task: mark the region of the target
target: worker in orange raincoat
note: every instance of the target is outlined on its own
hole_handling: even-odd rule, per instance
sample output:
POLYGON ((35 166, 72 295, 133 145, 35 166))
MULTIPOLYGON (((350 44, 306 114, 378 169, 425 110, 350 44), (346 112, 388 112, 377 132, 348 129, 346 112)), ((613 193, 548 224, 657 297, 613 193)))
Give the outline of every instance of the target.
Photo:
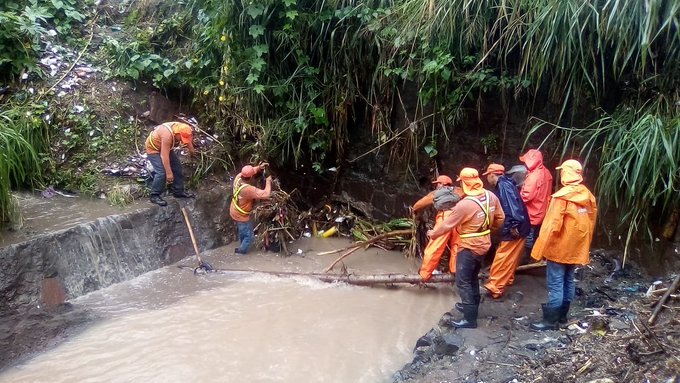
POLYGON ((588 188, 582 184, 582 166, 577 160, 567 160, 557 168, 560 172, 560 181, 563 186, 560 190, 553 194, 538 238, 531 254, 532 258, 539 260, 543 258, 547 260, 546 274, 548 293, 548 302, 542 305, 544 319, 540 322, 531 324, 531 328, 535 330, 557 329, 558 323, 566 323, 570 304, 575 294, 574 274, 576 266, 589 264, 589 250, 595 228, 597 209, 595 198, 588 188))
POLYGON ((527 167, 528 171, 526 178, 520 192, 521 197, 528 211, 531 227, 529 234, 526 239, 525 244, 525 252, 519 264, 525 264, 529 262, 532 249, 537 238, 542 224, 552 191, 552 186, 553 178, 549 170, 544 166, 542 153, 538 150, 534 149, 530 149, 523 155, 519 157, 520 161, 524 162, 527 167))
MULTIPOLYGON (((448 247, 450 252, 449 265, 449 269, 452 273, 455 272, 455 256, 457 252, 457 244, 459 237, 455 231, 452 231, 434 239, 429 239, 427 244, 423 252, 423 258, 419 272, 422 280, 426 282, 431 279, 433 273, 438 266, 442 256, 448 247)), ((435 205, 435 194, 443 191, 443 188, 451 188, 451 203, 446 205, 442 208, 436 209, 435 222, 435 226, 451 213, 451 209, 464 195, 461 187, 453 187, 451 178, 445 175, 440 175, 432 183, 436 185, 436 189, 420 199, 415 203, 411 209, 414 214, 419 214, 424 208, 435 205)))
POLYGON ((505 216, 499 200, 494 194, 483 188, 483 184, 476 169, 470 168, 463 168, 458 177, 466 197, 456 204, 449 215, 427 233, 431 239, 435 239, 452 231, 456 231, 460 237, 456 259, 456 283, 462 303, 455 305, 456 309, 464 314, 460 321, 450 321, 450 325, 456 328, 477 328, 478 307, 481 300, 478 277, 482 261, 491 247, 490 233, 501 228, 505 216))
POLYGON ((484 174, 489 184, 494 187, 493 191, 500 200, 505 216, 501 236, 501 241, 496 251, 490 271, 489 279, 484 286, 492 297, 496 299, 502 296, 506 287, 512 284, 514 280, 515 270, 518 264, 524 248, 525 239, 530 229, 530 223, 527 210, 520 196, 516 183, 511 177, 504 174, 505 170, 503 165, 491 163, 484 174))
POLYGON ((186 145, 190 154, 194 155, 193 136, 193 130, 191 126, 182 122, 167 122, 160 125, 156 126, 146 139, 145 146, 147 155, 147 159, 153 167, 155 173, 153 179, 150 190, 150 202, 163 206, 167 206, 167 202, 160 196, 165 190, 168 183, 171 184, 171 192, 175 198, 192 198, 193 194, 187 193, 184 189, 184 182, 181 164, 178 157, 172 149, 182 144, 186 145))

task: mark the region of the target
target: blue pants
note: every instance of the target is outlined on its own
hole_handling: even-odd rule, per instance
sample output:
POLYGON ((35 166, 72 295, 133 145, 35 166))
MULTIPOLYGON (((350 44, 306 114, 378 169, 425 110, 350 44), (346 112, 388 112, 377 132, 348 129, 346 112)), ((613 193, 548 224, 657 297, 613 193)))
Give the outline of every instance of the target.
POLYGON ((456 268, 455 281, 463 305, 479 305, 480 301, 479 281, 478 276, 484 256, 478 256, 468 249, 463 248, 456 254, 456 268))
MULTIPOLYGON (((147 158, 154 168, 154 175, 150 190, 150 196, 160 196, 165 191, 166 185, 166 172, 162 162, 160 154, 148 154, 147 158)), ((174 178, 171 188, 171 192, 174 194, 181 194, 184 190, 184 182, 181 163, 174 151, 170 151, 169 157, 170 165, 174 178)))
POLYGON ((564 264, 547 260, 546 274, 548 293, 548 300, 547 304, 548 308, 553 309, 559 308, 564 304, 572 301, 575 295, 575 285, 574 276, 576 265, 568 264, 564 264))
POLYGON ((253 224, 251 221, 243 222, 238 222, 237 220, 236 224, 238 231, 239 238, 240 242, 240 246, 238 248, 238 253, 246 254, 250 246, 254 240, 254 233, 253 224))

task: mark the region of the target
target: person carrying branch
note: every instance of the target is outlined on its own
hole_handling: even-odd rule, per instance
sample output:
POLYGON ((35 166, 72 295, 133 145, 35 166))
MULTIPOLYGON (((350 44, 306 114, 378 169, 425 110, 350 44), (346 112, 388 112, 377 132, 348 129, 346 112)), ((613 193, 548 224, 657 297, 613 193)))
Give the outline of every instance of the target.
POLYGON ((240 246, 235 249, 235 254, 242 255, 247 253, 250 246, 254 240, 254 227, 251 218, 251 213, 256 200, 265 200, 270 198, 272 185, 272 176, 267 176, 264 189, 260 189, 254 186, 256 180, 255 176, 269 165, 265 162, 261 162, 258 166, 245 165, 239 174, 234 178, 230 208, 230 216, 235 221, 237 228, 240 242, 240 246))
MULTIPOLYGON (((436 180, 432 182, 435 186, 435 190, 429 193, 416 202, 411 209, 414 215, 418 215, 426 208, 430 206, 434 207, 436 211, 435 220, 435 226, 451 213, 451 210, 455 205, 464 195, 462 189, 458 187, 453 187, 453 182, 450 177, 443 175, 439 175, 436 180)), ((424 282, 430 280, 434 271, 438 266, 441 258, 448 247, 450 252, 449 265, 449 270, 455 273, 455 257, 457 250, 457 244, 459 237, 455 231, 452 231, 434 239, 429 239, 427 244, 423 252, 423 258, 419 272, 419 274, 424 282)))
POLYGON ((153 179, 150 189, 150 202, 157 204, 160 206, 166 206, 167 202, 160 196, 165 191, 167 184, 171 184, 171 193, 176 198, 193 198, 194 194, 188 193, 184 190, 184 181, 181 163, 177 155, 173 149, 182 144, 186 145, 191 155, 193 155, 195 151, 193 144, 193 130, 191 126, 182 122, 167 122, 160 125, 156 126, 147 138, 145 143, 147 158, 153 167, 155 173, 153 179))
POLYGON ((560 181, 563 186, 560 190, 553 194, 539 235, 531 255, 536 260, 546 259, 546 280, 548 291, 548 302, 542 305, 543 317, 542 321, 529 325, 532 330, 549 330, 556 329, 559 323, 566 323, 570 304, 575 294, 575 285, 574 274, 577 266, 589 264, 589 251, 595 229, 597 210, 596 199, 587 187, 583 185, 582 166, 578 161, 572 159, 564 162, 557 168, 560 172, 560 181))
POLYGON ((510 176, 504 175, 505 169, 503 165, 491 163, 484 174, 489 184, 494 187, 493 192, 499 199, 505 215, 504 221, 501 233, 501 241, 496 251, 490 271, 489 279, 484 286, 494 299, 500 298, 503 294, 506 287, 513 283, 516 269, 524 248, 525 239, 530 229, 530 223, 527 210, 521 198, 516 184, 510 176))
POLYGON ((494 194, 483 188, 483 184, 476 169, 470 168, 463 168, 458 178, 466 197, 456 204, 449 215, 427 233, 429 238, 434 239, 455 230, 460 237, 456 259, 456 283, 462 303, 455 305, 456 309, 464 314, 462 320, 449 322, 454 328, 476 328, 480 296, 478 276, 483 258, 489 250, 491 246, 490 234, 502 226, 505 216, 499 200, 494 194))

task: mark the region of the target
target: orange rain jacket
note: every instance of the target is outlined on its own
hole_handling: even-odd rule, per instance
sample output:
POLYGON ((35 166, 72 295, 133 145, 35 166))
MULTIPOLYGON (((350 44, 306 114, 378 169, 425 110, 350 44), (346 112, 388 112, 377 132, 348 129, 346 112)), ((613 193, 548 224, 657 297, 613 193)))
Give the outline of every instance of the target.
POLYGON ((543 156, 541 152, 535 149, 531 149, 519 159, 527 165, 528 173, 520 193, 528 211, 531 225, 540 225, 543 221, 549 201, 552 190, 552 186, 553 178, 550 172, 543 164, 543 156))
POLYGON ((595 197, 583 184, 565 186, 553 195, 537 240, 531 254, 532 258, 538 260, 545 258, 557 263, 584 265, 589 263, 589 250, 595 228, 597 209, 595 197))

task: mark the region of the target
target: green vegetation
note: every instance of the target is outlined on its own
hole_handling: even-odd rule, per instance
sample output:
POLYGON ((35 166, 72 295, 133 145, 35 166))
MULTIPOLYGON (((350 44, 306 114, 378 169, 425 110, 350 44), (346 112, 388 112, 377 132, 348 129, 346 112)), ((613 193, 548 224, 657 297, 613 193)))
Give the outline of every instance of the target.
MULTIPOLYGON (((417 160, 433 158, 467 125, 483 99, 495 100, 503 111, 512 106, 525 111, 530 122, 539 119, 532 132, 559 144, 562 155, 582 153, 583 159, 596 158, 600 168, 596 194, 625 213, 620 221, 633 223, 630 234, 647 222, 647 211, 653 207, 660 217, 678 206, 678 115, 680 75, 680 2, 669 0, 640 1, 524 0, 325 0, 191 0, 162 4, 136 3, 122 22, 124 29, 105 38, 101 55, 113 77, 177 91, 188 97, 201 115, 200 122, 224 140, 224 153, 263 157, 286 167, 310 166, 317 171, 357 160, 348 156, 350 145, 382 154, 387 166, 401 165, 405 174, 417 160), (362 143, 350 142, 350 136, 362 137, 362 143)), ((14 8, 0 8, 0 54, 11 59, 0 62, 13 78, 28 70, 39 72, 35 64, 42 37, 50 24, 60 26, 59 34, 68 34, 86 12, 77 8, 75 0, 13 0, 14 8)), ((67 109, 56 117, 60 122, 59 146, 73 152, 77 163, 85 163, 90 155, 108 150, 116 132, 96 122, 92 111, 70 116, 67 109), (82 138, 94 130, 93 138, 82 138)), ((201 158, 193 183, 215 168, 230 165, 226 155, 212 153, 201 158)), ((506 136, 488 132, 476 140, 480 150, 502 151, 506 136)))
POLYGON ((42 172, 41 154, 47 146, 47 132, 46 125, 39 115, 44 105, 33 105, 29 104, 14 107, 5 111, 0 111, 0 223, 13 219, 15 209, 10 190, 27 184, 33 184, 40 179, 42 172))

